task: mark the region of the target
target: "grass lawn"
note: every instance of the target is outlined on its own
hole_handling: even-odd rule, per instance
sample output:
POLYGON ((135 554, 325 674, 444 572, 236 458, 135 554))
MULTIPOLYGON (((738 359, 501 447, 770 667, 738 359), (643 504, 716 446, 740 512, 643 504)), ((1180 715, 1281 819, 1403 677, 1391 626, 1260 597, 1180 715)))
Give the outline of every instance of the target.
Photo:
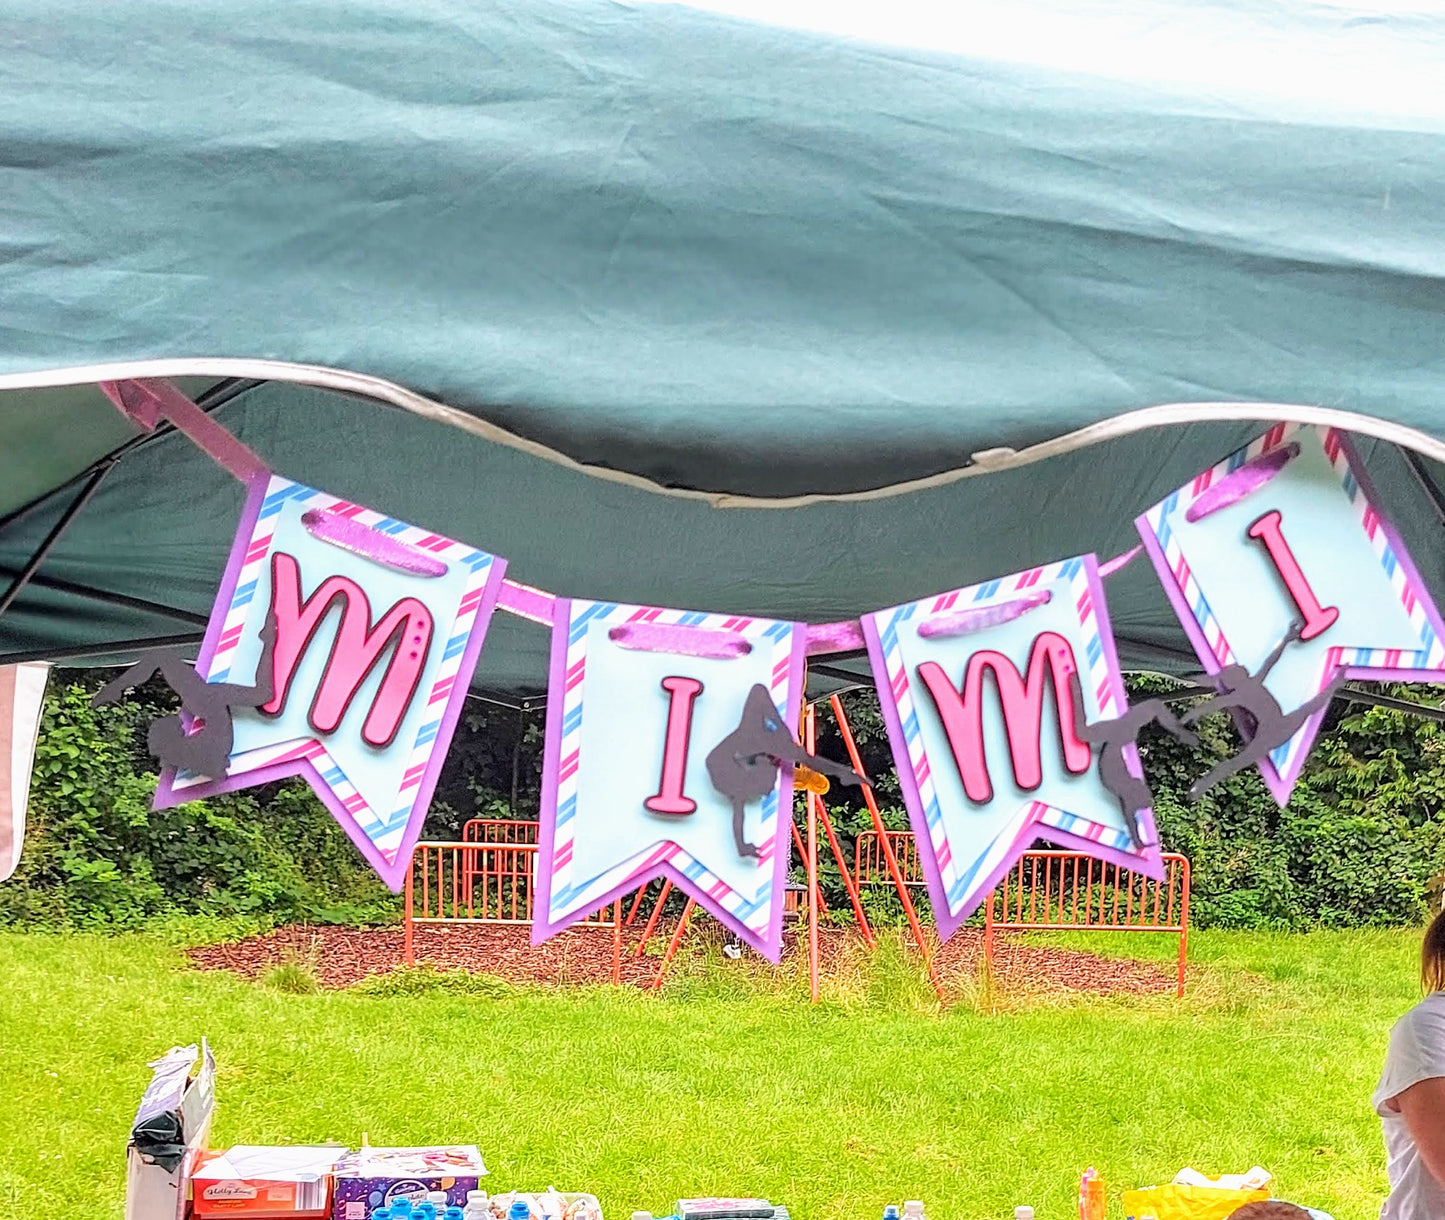
MULTIPOLYGON (((154 1055, 206 1034, 221 1062, 215 1143, 252 1142, 477 1142, 492 1168, 491 1189, 592 1189, 615 1220, 641 1207, 663 1215, 680 1194, 757 1193, 788 1204, 799 1220, 876 1220, 885 1202, 921 1198, 935 1220, 1011 1217, 1014 1204, 1033 1203, 1041 1220, 1073 1213, 1079 1171, 1096 1164, 1112 1189, 1169 1179, 1184 1164, 1218 1172, 1264 1165, 1276 1174, 1278 1193, 1351 1220, 1375 1215, 1385 1187, 1381 1135, 1369 1104, 1391 1022, 1415 1000, 1416 933, 1196 934, 1191 941, 1191 996, 1126 1000, 983 997, 940 1014, 896 947, 832 985, 824 1005, 809 1007, 804 986, 719 960, 709 970, 682 968, 661 997, 610 989, 493 994, 435 985, 407 994, 296 994, 191 969, 163 936, 0 936, 0 1216, 120 1217, 124 1142, 154 1055)), ((1109 952, 1168 958, 1170 945, 1138 936, 1065 941, 1109 952)))

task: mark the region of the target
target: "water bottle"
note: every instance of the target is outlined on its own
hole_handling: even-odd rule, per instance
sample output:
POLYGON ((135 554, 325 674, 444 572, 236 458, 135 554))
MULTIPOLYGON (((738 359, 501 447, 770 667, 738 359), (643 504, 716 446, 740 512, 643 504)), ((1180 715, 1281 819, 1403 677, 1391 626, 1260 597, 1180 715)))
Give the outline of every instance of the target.
POLYGON ((651 1212, 645 1211, 634 1211, 632 1214, 631 1220, 653 1220, 651 1212))
POLYGON ((444 1191, 431 1191, 426 1196, 426 1201, 432 1204, 435 1211, 440 1215, 444 1214, 446 1209, 449 1205, 449 1195, 444 1191))
POLYGON ((392 1211, 388 1208, 384 1206, 373 1210, 370 1220, 392 1220, 392 1211))
POLYGON ((530 1216, 530 1206, 523 1200, 519 1198, 514 1200, 509 1208, 507 1220, 529 1220, 530 1216))
POLYGON ((468 1191, 466 1206, 463 1213, 464 1220, 488 1220, 489 1214, 489 1200, 487 1192, 482 1190, 468 1191))
POLYGON ((463 1210, 460 1206, 450 1205, 445 1209, 444 1216, 444 1220, 464 1220, 464 1215, 463 1210))
POLYGON ((1032 1206, 1022 1205, 1015 1208, 1014 1216, 1016 1220, 1034 1220, 1034 1210, 1032 1206))
POLYGON ((890 1204, 885 1206, 883 1216, 883 1220, 899 1220, 899 1212, 896 1205, 890 1204))
POLYGON ((399 1195, 390 1202, 393 1220, 405 1220, 412 1215, 412 1203, 409 1197, 405 1195, 399 1195))
POLYGON ((904 1203, 903 1214, 904 1220, 924 1220, 924 1210, 923 1203, 919 1201, 907 1201, 904 1203))

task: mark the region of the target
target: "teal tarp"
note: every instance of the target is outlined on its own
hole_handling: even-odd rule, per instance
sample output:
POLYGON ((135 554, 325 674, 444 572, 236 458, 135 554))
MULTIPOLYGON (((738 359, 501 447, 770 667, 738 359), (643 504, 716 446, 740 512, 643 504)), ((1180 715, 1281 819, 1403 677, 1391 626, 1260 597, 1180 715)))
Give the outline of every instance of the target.
MULTIPOLYGON (((989 5, 945 30, 903 3, 896 38, 876 20, 863 39, 666 5, 578 2, 283 4, 21 3, 0 14, 0 379, 113 361, 218 357, 290 361, 378 376, 578 459, 678 487, 764 496, 871 489, 965 465, 979 450, 1029 445, 1157 403, 1254 400, 1343 408, 1444 440, 1445 92, 1427 85, 1445 47, 1445 14, 1375 15, 1311 4, 1009 5, 1014 34, 991 23, 989 5)), ((886 501, 782 510, 720 509, 606 482, 370 403, 272 384, 244 391, 220 411, 284 472, 507 554, 517 579, 572 592, 828 619, 1079 550, 1122 550, 1136 510, 1258 429, 1217 418, 886 501)), ((239 500, 228 480, 167 438, 124 456, 0 627, 0 654, 75 648, 194 630, 190 623, 79 596, 74 585, 204 614, 239 500)), ((76 488, 48 496, 131 434, 91 390, 0 394, 0 508, 36 507, 0 522, 0 567, 17 572, 76 488)), ((1109 586, 1126 657, 1161 664, 1183 643, 1147 574, 1133 569, 1109 586)), ((1439 592, 1438 518, 1422 485, 1393 446, 1377 445, 1371 462, 1439 592)), ((510 689, 539 683, 540 633, 508 621, 488 650, 481 680, 510 689)), ((798 21, 848 9, 795 3, 798 21)))

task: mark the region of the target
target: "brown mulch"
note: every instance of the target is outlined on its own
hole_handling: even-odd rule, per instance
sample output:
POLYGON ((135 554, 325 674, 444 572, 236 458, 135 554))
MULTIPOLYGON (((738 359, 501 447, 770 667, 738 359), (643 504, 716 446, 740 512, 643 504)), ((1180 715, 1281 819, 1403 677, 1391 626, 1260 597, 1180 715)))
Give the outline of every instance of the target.
MULTIPOLYGON (((613 939, 611 927, 575 927, 534 948, 526 925, 474 924, 418 926, 415 935, 415 962, 444 969, 463 969, 495 976, 514 983, 601 984, 612 981, 613 939)), ((200 970, 228 970, 253 980, 280 963, 298 961, 309 964, 323 987, 344 988, 404 964, 403 931, 399 928, 355 928, 328 926, 291 926, 233 943, 196 947, 187 954, 200 970)), ((1020 943, 1008 937, 997 936, 992 981, 1002 990, 1031 992, 1057 990, 1103 994, 1141 994, 1167 992, 1174 986, 1173 971, 1159 964, 1020 943)), ((964 928, 936 952, 936 969, 946 989, 953 990, 974 980, 982 960, 982 931, 964 928)), ((622 979, 627 985, 646 986, 658 972, 658 957, 633 955, 640 928, 623 930, 622 979)), ((856 933, 841 929, 820 929, 820 970, 825 976, 856 943, 856 933)), ((785 960, 807 948, 793 933, 786 936, 785 960)), ((672 929, 660 928, 653 944, 660 950, 672 929)), ((688 935, 701 936, 717 931, 697 927, 688 935)))
MULTIPOLYGON (((1030 992, 1059 989, 1100 994, 1152 994, 1172 991, 1176 985, 1175 970, 1162 964, 1126 958, 1105 958, 1096 954, 1023 943, 1010 936, 996 933, 992 969, 993 983, 1003 991, 1030 992)), ((981 929, 961 929, 937 951, 936 966, 945 983, 975 974, 982 961, 984 935, 981 929)))

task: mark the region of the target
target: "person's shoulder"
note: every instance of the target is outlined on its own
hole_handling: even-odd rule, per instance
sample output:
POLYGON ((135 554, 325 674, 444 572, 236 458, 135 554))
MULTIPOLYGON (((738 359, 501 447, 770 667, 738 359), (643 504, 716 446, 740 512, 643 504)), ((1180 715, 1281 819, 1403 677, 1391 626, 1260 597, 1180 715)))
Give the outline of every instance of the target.
POLYGON ((1435 991, 1426 995, 1415 1005, 1400 1017, 1395 1026, 1396 1031, 1436 1032, 1445 1030, 1445 991, 1435 991))

